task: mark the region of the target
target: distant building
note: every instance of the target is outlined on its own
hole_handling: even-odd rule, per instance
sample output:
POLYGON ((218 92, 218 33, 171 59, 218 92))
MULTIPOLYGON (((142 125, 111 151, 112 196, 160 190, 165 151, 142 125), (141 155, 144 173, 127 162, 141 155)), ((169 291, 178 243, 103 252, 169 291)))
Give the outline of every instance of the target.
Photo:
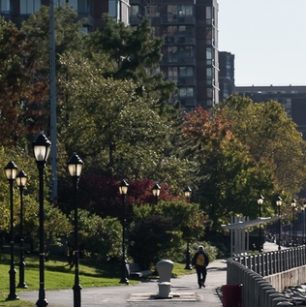
MULTIPOLYGON (((77 11, 80 17, 84 18, 84 31, 90 31, 98 25, 101 19, 102 13, 107 13, 118 20, 121 20, 128 25, 129 13, 129 0, 58 0, 53 0, 55 6, 69 5, 77 11)), ((19 24, 29 16, 39 10, 42 5, 49 5, 50 0, 0 0, 0 14, 11 20, 17 24, 19 24)))
POLYGON ((219 54, 219 64, 220 70, 219 74, 220 94, 220 101, 224 101, 225 100, 231 95, 232 95, 235 89, 235 79, 234 75, 235 71, 235 59, 234 55, 228 52, 220 51, 219 54))
POLYGON ((130 0, 131 9, 130 12, 130 24, 133 26, 137 25, 145 18, 149 19, 150 24, 153 28, 156 36, 163 38, 164 42, 163 53, 163 58, 160 67, 161 71, 165 74, 166 78, 176 83, 178 88, 178 99, 182 107, 186 109, 192 109, 198 106, 211 107, 219 103, 219 76, 218 41, 218 4, 216 0, 130 0))
POLYGON ((249 97, 257 102, 263 102, 269 100, 275 100, 281 103, 285 109, 288 114, 298 126, 299 131, 303 133, 304 138, 306 139, 306 86, 272 86, 239 86, 235 87, 235 93, 245 96, 249 97))

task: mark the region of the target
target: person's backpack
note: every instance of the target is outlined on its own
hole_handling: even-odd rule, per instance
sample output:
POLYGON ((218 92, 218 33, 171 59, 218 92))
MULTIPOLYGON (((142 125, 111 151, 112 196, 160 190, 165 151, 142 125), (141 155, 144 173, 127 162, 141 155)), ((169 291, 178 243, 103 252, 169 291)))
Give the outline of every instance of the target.
POLYGON ((199 254, 196 258, 196 265, 201 266, 205 266, 206 262, 205 264, 205 258, 204 254, 199 254))

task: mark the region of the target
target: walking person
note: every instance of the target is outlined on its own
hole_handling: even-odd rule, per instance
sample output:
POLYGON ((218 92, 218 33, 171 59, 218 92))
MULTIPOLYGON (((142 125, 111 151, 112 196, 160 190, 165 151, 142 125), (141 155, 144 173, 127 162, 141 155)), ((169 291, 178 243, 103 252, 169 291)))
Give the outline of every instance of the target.
POLYGON ((198 250, 193 257, 192 261, 192 265, 194 266, 196 270, 199 288, 205 287, 205 284, 207 272, 206 267, 208 266, 209 262, 209 258, 207 252, 205 251, 203 246, 199 246, 198 249, 198 250))

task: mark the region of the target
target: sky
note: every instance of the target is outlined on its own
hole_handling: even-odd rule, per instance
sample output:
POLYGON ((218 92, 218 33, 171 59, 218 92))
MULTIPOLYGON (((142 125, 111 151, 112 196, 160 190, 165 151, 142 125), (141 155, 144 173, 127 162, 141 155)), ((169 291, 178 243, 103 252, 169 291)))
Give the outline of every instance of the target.
POLYGON ((219 50, 231 52, 235 55, 235 82, 237 86, 256 85, 306 85, 306 0, 219 0, 219 50))

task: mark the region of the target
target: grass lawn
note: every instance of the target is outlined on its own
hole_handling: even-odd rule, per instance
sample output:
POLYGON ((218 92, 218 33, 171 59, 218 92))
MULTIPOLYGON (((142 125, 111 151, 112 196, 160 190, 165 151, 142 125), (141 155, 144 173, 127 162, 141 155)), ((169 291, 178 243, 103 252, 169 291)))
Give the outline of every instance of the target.
MULTIPOLYGON (((98 268, 88 265, 80 264, 80 282, 83 288, 94 287, 115 286, 119 286, 120 273, 118 269, 116 270, 112 267, 98 268)), ((70 269, 69 265, 66 262, 53 260, 50 260, 45 263, 45 284, 46 290, 63 289, 71 289, 74 281, 74 269, 70 269)), ((21 307, 33 307, 33 303, 22 301, 5 301, 8 294, 9 282, 9 266, 7 258, 1 260, 0 269, 0 306, 21 307)), ((25 279, 29 289, 16 289, 17 295, 21 291, 32 291, 38 289, 39 281, 38 259, 33 257, 28 257, 26 260, 26 264, 25 279)), ((179 276, 192 273, 194 270, 184 270, 185 264, 174 263, 173 276, 179 276)), ((15 267, 16 271, 16 283, 18 283, 19 276, 18 273, 18 266, 16 263, 15 267)), ((139 281, 130 280, 130 284, 135 284, 139 281)), ((14 262, 17 262, 17 257, 14 262)))
MULTIPOLYGON (((69 265, 65 262, 61 261, 50 260, 45 263, 45 284, 46 290, 63 289, 71 289, 74 281, 74 269, 70 269, 69 265)), ((119 286, 119 270, 111 270, 110 267, 103 269, 81 264, 80 267, 80 281, 82 288, 110 286, 119 286), (115 277, 111 276, 111 272, 115 277)), ((26 307, 33 306, 33 303, 29 303, 24 301, 13 301, 9 302, 5 301, 8 294, 9 282, 9 265, 6 260, 4 265, 2 259, 0 266, 0 306, 19 306, 26 307)), ((26 258, 26 264, 25 279, 28 286, 27 290, 16 289, 17 294, 21 291, 32 291, 38 289, 39 281, 39 277, 38 260, 34 258, 26 258)), ((19 276, 18 273, 18 265, 15 265, 16 272, 16 283, 18 283, 19 276)), ((130 284, 134 284, 139 281, 130 280, 130 284)))

